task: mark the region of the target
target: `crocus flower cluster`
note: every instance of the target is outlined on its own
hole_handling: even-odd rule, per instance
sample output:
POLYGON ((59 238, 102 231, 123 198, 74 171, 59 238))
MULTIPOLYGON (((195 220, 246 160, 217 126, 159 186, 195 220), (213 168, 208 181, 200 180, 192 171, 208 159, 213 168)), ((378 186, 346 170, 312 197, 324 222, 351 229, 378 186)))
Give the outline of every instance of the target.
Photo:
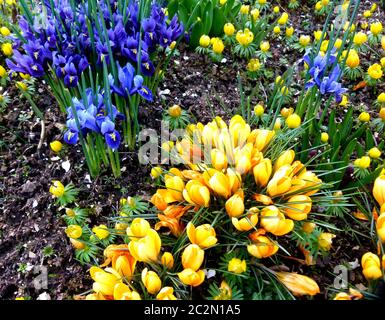
POLYGON ((313 60, 308 52, 305 56, 304 56, 304 61, 307 65, 309 69, 308 72, 311 77, 311 80, 307 82, 306 87, 308 89, 316 86, 319 88, 321 95, 327 95, 334 94, 337 103, 341 103, 343 94, 348 90, 342 87, 342 85, 339 81, 342 72, 340 67, 336 61, 336 57, 332 54, 328 55, 330 56, 319 54, 313 60), (333 69, 330 68, 334 65, 333 69))
POLYGON ((140 22, 139 15, 139 1, 129 1, 128 8, 121 8, 115 0, 94 0, 100 9, 96 15, 88 2, 76 5, 72 2, 67 0, 55 0, 53 9, 47 0, 41 9, 47 12, 47 19, 41 24, 39 16, 35 16, 33 21, 29 21, 27 17, 21 17, 20 26, 25 42, 21 44, 12 59, 8 59, 7 64, 12 71, 31 75, 35 77, 43 77, 52 66, 58 78, 62 79, 66 87, 76 87, 83 71, 91 64, 101 66, 105 60, 108 65, 111 59, 118 60, 124 59, 134 64, 140 63, 141 72, 147 76, 153 75, 155 68, 150 56, 159 46, 167 47, 183 33, 183 27, 178 21, 176 15, 170 22, 160 6, 154 2, 151 8, 150 16, 140 22))
POLYGON ((67 108, 67 123, 66 121, 67 130, 64 135, 64 140, 66 143, 73 144, 78 143, 80 132, 85 136, 92 131, 103 135, 108 146, 113 150, 117 149, 120 143, 120 134, 115 128, 115 119, 122 119, 123 115, 118 112, 115 106, 111 105, 107 106, 105 105, 103 93, 99 92, 94 93, 90 87, 86 91, 86 99, 77 99, 76 97, 72 99, 73 105, 67 108), (79 125, 78 127, 76 117, 78 118, 79 125), (75 108, 76 112, 73 112, 75 108))

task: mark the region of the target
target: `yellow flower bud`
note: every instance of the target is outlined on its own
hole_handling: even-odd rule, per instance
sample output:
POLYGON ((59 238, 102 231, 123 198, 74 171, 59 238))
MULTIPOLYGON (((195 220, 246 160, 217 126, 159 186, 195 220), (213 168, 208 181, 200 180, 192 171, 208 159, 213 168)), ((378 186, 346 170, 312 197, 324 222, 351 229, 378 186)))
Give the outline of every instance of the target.
POLYGON ((261 212, 261 226, 267 231, 275 235, 280 236, 284 235, 292 231, 294 227, 294 220, 286 219, 283 213, 279 211, 278 207, 272 206, 268 206, 263 208, 261 212))
POLYGON ((273 9, 274 14, 275 13, 279 13, 280 11, 280 10, 279 6, 275 6, 273 9))
POLYGON ((329 138, 329 137, 328 133, 324 132, 322 132, 321 135, 321 142, 326 143, 328 142, 329 138))
POLYGON ((238 217, 243 214, 244 210, 245 210, 243 198, 239 193, 237 193, 235 194, 227 200, 225 206, 227 214, 231 217, 238 217))
POLYGON ((323 250, 328 251, 331 249, 332 243, 333 238, 337 237, 334 235, 335 234, 322 232, 319 236, 318 239, 318 243, 319 247, 323 250))
POLYGON ((247 250, 249 254, 259 259, 261 259, 269 257, 273 255, 278 251, 279 247, 268 238, 267 237, 262 235, 258 235, 257 237, 253 237, 253 244, 247 246, 247 250))
POLYGON ((90 268, 90 273, 91 277, 94 281, 93 285, 93 289, 96 293, 100 293, 104 295, 111 296, 114 294, 114 286, 122 282, 120 275, 115 270, 111 268, 107 268, 104 270, 98 267, 94 266, 90 268))
POLYGON ((182 193, 184 188, 184 183, 182 179, 178 176, 170 176, 165 179, 165 185, 166 187, 174 198, 175 200, 179 201, 183 201, 183 197, 182 193))
POLYGON ((275 26, 273 29, 274 34, 280 34, 281 30, 279 26, 275 26))
POLYGON ((274 171, 276 171, 280 168, 286 165, 290 165, 294 161, 295 155, 295 154, 294 150, 287 150, 281 154, 275 162, 274 167, 274 171))
POLYGON ((380 113, 379 111, 379 116, 382 121, 385 121, 385 108, 381 108, 380 113))
POLYGON ((180 106, 178 105, 174 105, 168 109, 168 113, 171 117, 176 118, 180 117, 182 112, 182 110, 180 106))
POLYGON ((251 10, 250 14, 251 14, 253 21, 255 21, 259 18, 260 14, 260 11, 258 9, 255 9, 251 10))
POLYGON ((5 56, 11 56, 13 54, 13 50, 12 45, 11 43, 3 43, 1 46, 2 51, 5 56))
POLYGON ((381 44, 384 51, 385 49, 385 36, 383 36, 381 40, 381 44))
POLYGON ((231 23, 226 23, 224 26, 224 33, 228 36, 233 36, 235 32, 235 28, 233 24, 231 23))
POLYGON ((269 159, 263 159, 260 163, 256 165, 253 169, 254 178, 257 185, 261 187, 265 187, 267 184, 269 180, 272 173, 272 167, 271 160, 269 159))
POLYGON ((287 27, 285 33, 288 38, 292 37, 292 36, 294 33, 294 28, 292 27, 287 27))
POLYGON ((278 20, 279 21, 277 21, 279 25, 284 25, 288 22, 289 16, 286 12, 283 12, 281 16, 278 20))
POLYGON ((203 270, 195 271, 191 269, 185 269, 181 272, 177 274, 179 278, 185 285, 189 285, 194 287, 198 286, 202 284, 205 278, 205 274, 203 270))
POLYGON ((240 274, 245 272, 247 268, 246 261, 247 260, 241 260, 237 258, 233 258, 229 261, 228 266, 228 271, 233 273, 240 274))
POLYGON ((56 197, 60 197, 64 195, 65 191, 65 187, 64 186, 60 181, 54 180, 53 182, 52 180, 52 185, 50 187, 49 192, 56 197))
POLYGON ((382 68, 381 65, 376 63, 376 64, 371 65, 368 69, 368 75, 373 79, 377 80, 381 78, 383 74, 382 68))
POLYGON ((303 220, 307 218, 307 214, 311 211, 312 203, 312 201, 310 197, 303 195, 293 195, 288 201, 285 205, 288 208, 285 208, 285 214, 290 218, 298 221, 303 220))
POLYGON ((208 183, 211 189, 217 194, 222 197, 227 199, 230 195, 231 193, 231 189, 229 184, 229 180, 227 176, 223 173, 218 171, 216 171, 209 180, 208 183))
POLYGON ((22 81, 18 81, 17 80, 16 85, 19 89, 23 91, 27 91, 28 90, 28 86, 23 82, 22 81))
POLYGON ((151 174, 150 172, 152 178, 155 179, 159 177, 162 173, 162 169, 158 166, 157 167, 153 167, 151 170, 151 174))
POLYGON ((309 234, 313 232, 316 227, 316 224, 314 223, 309 222, 305 222, 302 227, 302 229, 305 233, 309 234))
POLYGON ((56 140, 50 143, 50 147, 53 152, 58 153, 61 151, 62 147, 62 143, 60 141, 56 140))
POLYGON ((294 129, 300 126, 301 124, 301 120, 300 116, 295 113, 294 113, 287 117, 286 121, 285 121, 287 125, 290 129, 294 129))
POLYGON ((376 147, 372 147, 374 148, 371 148, 368 152, 369 157, 375 159, 379 158, 381 155, 381 151, 376 147))
POLYGON ((194 244, 189 244, 184 250, 182 254, 182 264, 185 269, 192 269, 193 271, 197 271, 201 266, 203 262, 204 258, 204 252, 198 245, 194 244))
POLYGON ((186 227, 186 231, 189 239, 191 243, 195 244, 202 248, 207 248, 212 246, 216 244, 217 242, 216 234, 215 230, 212 226, 208 224, 204 224, 197 227, 195 227, 190 221, 186 227))
POLYGON ((381 175, 375 180, 373 188, 373 195, 376 201, 378 202, 379 206, 382 206, 385 202, 385 175, 381 175))
POLYGON ((261 41, 260 48, 262 52, 266 52, 269 51, 270 47, 270 45, 268 41, 263 41, 262 43, 261 41))
POLYGON ((174 264, 174 260, 173 255, 169 252, 164 252, 161 258, 161 262, 163 266, 164 266, 168 269, 172 269, 174 264))
POLYGON ((277 272, 276 274, 278 278, 295 296, 308 295, 312 296, 318 294, 320 291, 318 286, 316 282, 310 278, 306 276, 300 275, 295 273, 283 272, 277 272))
POLYGON ((242 5, 240 9, 240 13, 245 15, 248 14, 249 14, 250 8, 250 6, 248 5, 242 5))
POLYGON ((218 54, 222 54, 223 51, 225 47, 223 41, 220 39, 216 39, 213 44, 212 48, 214 53, 218 54))
POLYGON ((126 232, 130 239, 130 240, 134 241, 139 239, 145 237, 151 228, 149 222, 146 220, 142 218, 135 218, 132 222, 130 226, 131 227, 128 227, 126 232))
POLYGON ((171 287, 165 287, 160 290, 161 291, 157 294, 156 299, 159 300, 177 300, 173 293, 174 293, 174 289, 171 287))
POLYGON ((3 78, 6 76, 7 76, 7 72, 5 68, 4 67, 0 65, 0 77, 3 78))
POLYGON ((10 35, 10 30, 6 27, 4 26, 0 28, 0 31, 1 35, 5 37, 10 35))
POLYGON ((310 36, 306 35, 301 35, 299 39, 299 42, 302 47, 304 47, 308 46, 311 40, 310 36))
POLYGON ((78 250, 81 250, 85 248, 86 247, 85 243, 82 242, 78 240, 71 238, 70 237, 70 241, 74 248, 78 250))
POLYGON ((96 226, 92 228, 92 230, 99 239, 102 240, 108 237, 110 233, 109 232, 107 226, 101 224, 98 226, 96 226))
POLYGON ((157 294, 161 288, 162 283, 159 277, 154 271, 149 271, 146 267, 142 272, 141 278, 142 282, 150 294, 157 294))
POLYGON ((353 69, 359 66, 360 64, 360 59, 358 55, 355 51, 351 51, 348 56, 347 61, 346 59, 346 64, 349 68, 353 69))
POLYGON ((136 241, 131 241, 129 244, 129 250, 132 256, 138 261, 149 263, 151 262, 155 262, 158 260, 158 256, 161 248, 161 240, 157 232, 153 229, 149 229, 144 237, 136 241))
POLYGON ((364 44, 367 40, 367 34, 361 31, 357 33, 356 33, 353 39, 353 43, 358 46, 360 46, 364 44))
POLYGON ((69 225, 65 230, 65 232, 68 237, 73 239, 77 239, 81 237, 82 235, 82 230, 81 226, 77 225, 69 225))
POLYGON ((200 38, 199 43, 200 46, 204 48, 207 48, 210 44, 210 37, 206 35, 202 35, 200 38))
POLYGON ((232 223, 237 230, 242 232, 251 230, 253 228, 257 225, 258 221, 258 214, 259 210, 256 208, 252 208, 248 211, 251 213, 247 215, 247 217, 240 219, 233 217, 232 219, 232 223))
POLYGON ((370 120, 370 114, 367 112, 363 112, 360 114, 358 119, 362 122, 369 122, 370 120))
POLYGON ((380 22, 375 22, 370 25, 370 30, 372 34, 376 36, 377 35, 381 33, 383 29, 382 23, 380 22))
POLYGON ((370 252, 366 252, 362 257, 361 260, 361 264, 363 269, 363 273, 366 279, 370 281, 370 280, 374 280, 378 279, 383 276, 382 275, 380 260, 378 256, 370 252))

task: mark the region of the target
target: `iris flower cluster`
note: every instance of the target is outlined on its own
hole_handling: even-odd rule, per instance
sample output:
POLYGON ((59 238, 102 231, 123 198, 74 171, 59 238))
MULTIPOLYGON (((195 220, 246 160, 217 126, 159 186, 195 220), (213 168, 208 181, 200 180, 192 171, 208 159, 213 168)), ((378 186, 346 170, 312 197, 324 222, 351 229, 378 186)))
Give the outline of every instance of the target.
POLYGON ((103 92, 98 92, 94 93, 90 87, 86 91, 86 99, 79 100, 76 97, 72 99, 73 106, 67 108, 67 120, 66 122, 67 130, 64 135, 64 139, 66 143, 73 144, 78 143, 80 130, 84 137, 91 132, 102 134, 104 136, 107 146, 114 150, 118 148, 121 140, 119 132, 115 128, 115 119, 122 119, 123 115, 117 111, 116 107, 112 105, 106 106, 103 92), (79 122, 79 126, 77 125, 76 116, 77 116, 79 122), (76 113, 73 112, 75 108, 76 113))
POLYGON ((46 0, 42 10, 47 12, 47 18, 43 23, 38 15, 31 21, 26 17, 20 17, 20 26, 25 42, 19 45, 13 58, 7 61, 8 67, 15 72, 21 72, 36 77, 43 77, 52 66, 58 78, 62 79, 66 87, 76 87, 81 74, 91 64, 102 65, 104 60, 109 65, 111 57, 108 50, 111 49, 113 58, 117 60, 124 60, 136 65, 140 59, 141 73, 146 76, 153 76, 155 69, 150 56, 160 46, 166 48, 183 33, 183 26, 178 21, 176 15, 170 22, 161 7, 157 3, 152 4, 150 16, 140 21, 139 14, 139 1, 132 0, 126 9, 119 9, 118 3, 113 0, 95 0, 100 9, 96 17, 88 2, 77 4, 75 8, 69 0, 54 0, 55 8, 51 7, 48 0, 46 0))
POLYGON ((337 103, 340 103, 342 100, 342 95, 348 90, 342 87, 342 83, 338 82, 342 72, 340 66, 334 62, 336 62, 336 58, 332 53, 329 57, 319 54, 313 60, 310 56, 308 52, 304 57, 304 61, 308 66, 309 70, 308 72, 312 79, 306 83, 306 90, 315 86, 318 87, 322 95, 330 94, 334 94, 337 103), (335 65, 333 69, 329 71, 331 66, 335 65))

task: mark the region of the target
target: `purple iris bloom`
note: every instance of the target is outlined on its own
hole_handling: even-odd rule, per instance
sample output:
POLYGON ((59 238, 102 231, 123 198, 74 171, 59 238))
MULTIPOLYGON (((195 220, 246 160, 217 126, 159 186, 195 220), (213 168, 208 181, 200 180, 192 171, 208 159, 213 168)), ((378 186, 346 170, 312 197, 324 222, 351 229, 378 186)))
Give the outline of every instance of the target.
POLYGON ((78 83, 78 74, 74 64, 75 63, 69 62, 65 65, 64 69, 65 73, 64 79, 64 83, 66 87, 76 87, 78 83))
POLYGON ((115 131, 115 124, 108 118, 110 117, 106 117, 104 121, 102 122, 101 127, 101 132, 104 136, 105 137, 106 143, 112 150, 116 150, 119 146, 121 140, 120 135, 116 129, 115 131))

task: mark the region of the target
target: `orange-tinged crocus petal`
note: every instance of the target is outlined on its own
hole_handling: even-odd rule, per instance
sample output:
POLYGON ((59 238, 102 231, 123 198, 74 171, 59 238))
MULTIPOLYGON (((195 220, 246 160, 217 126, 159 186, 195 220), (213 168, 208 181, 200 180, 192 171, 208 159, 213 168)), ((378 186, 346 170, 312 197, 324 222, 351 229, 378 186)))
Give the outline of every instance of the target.
POLYGON ((291 165, 294 159, 295 155, 295 154, 294 150, 287 150, 281 154, 275 162, 274 165, 274 171, 276 171, 280 168, 285 165, 291 165))
POLYGON ((114 300, 141 300, 140 295, 135 291, 131 291, 129 287, 125 284, 123 283, 119 283, 115 285, 113 294, 114 300))
POLYGON ((303 195, 296 195, 291 197, 285 205, 286 206, 285 211, 286 216, 287 216, 292 219, 298 221, 303 220, 307 218, 307 214, 311 211, 312 203, 312 201, 310 197, 303 195))
POLYGON ((283 213, 279 211, 278 207, 273 206, 269 206, 264 208, 261 212, 261 226, 267 231, 275 235, 280 236, 284 235, 292 231, 294 227, 294 220, 286 219, 283 213))
POLYGON ((333 300, 351 300, 351 299, 350 295, 344 292, 339 292, 334 298, 333 300))
POLYGON ((274 203, 273 202, 271 198, 265 195, 261 194, 255 194, 253 197, 256 201, 261 203, 265 205, 269 205, 274 203))
POLYGON ((191 206, 185 206, 169 205, 163 212, 165 216, 178 219, 184 215, 184 213, 192 208, 191 206))
POLYGON ((385 202, 385 175, 381 175, 375 180, 373 188, 373 195, 377 202, 378 202, 379 206, 382 206, 385 202))
POLYGON ((155 193, 151 198, 151 203, 155 205, 158 210, 162 211, 166 209, 168 205, 166 201, 164 199, 159 193, 155 193))
POLYGON ((227 176, 221 172, 215 172, 213 176, 210 178, 209 183, 210 188, 217 194, 222 197, 227 199, 230 196, 231 192, 230 186, 229 184, 229 180, 227 176))
POLYGON ((265 187, 269 181, 270 177, 272 173, 272 164, 270 159, 263 159, 260 163, 256 165, 253 169, 254 178, 256 183, 259 187, 265 187))
POLYGON ((157 294, 156 299, 159 300, 177 300, 177 299, 174 295, 174 289, 171 287, 165 287, 160 290, 161 291, 157 294))
POLYGON ((253 237, 253 244, 247 246, 248 253, 255 257, 259 259, 265 258, 269 257, 273 255, 278 251, 279 247, 268 238, 262 235, 260 235, 256 237, 253 237))
POLYGON ((191 269, 185 269, 181 272, 177 274, 179 278, 185 285, 189 285, 194 287, 198 286, 202 284, 205 278, 205 274, 203 270, 195 271, 191 269))
POLYGON ((255 214, 248 214, 248 216, 244 218, 240 219, 239 219, 235 217, 232 218, 232 223, 237 230, 242 232, 245 231, 249 231, 255 227, 257 225, 258 221, 258 213, 253 213, 255 214))
POLYGON ((158 218, 160 221, 156 223, 155 228, 157 231, 162 227, 168 228, 175 237, 179 237, 179 236, 182 232, 184 227, 180 220, 177 218, 172 218, 165 215, 158 214, 158 218))
POLYGON ((203 262, 204 258, 204 252, 198 245, 194 244, 189 244, 184 250, 182 254, 182 264, 185 269, 191 269, 195 271, 199 269, 201 266, 203 262))
POLYGON ((183 191, 183 196, 186 201, 194 205, 207 207, 209 206, 210 198, 210 193, 209 189, 200 182, 196 180, 190 180, 186 185, 184 190, 183 191))
POLYGON ((129 250, 132 256, 138 261, 150 263, 151 262, 157 262, 161 247, 161 240, 158 234, 154 229, 150 229, 145 237, 142 238, 137 241, 131 241, 129 244, 129 250))
POLYGON ((278 279, 296 296, 306 295, 310 295, 312 296, 318 294, 320 291, 318 286, 316 282, 312 279, 306 276, 295 273, 283 272, 277 272, 276 274, 278 279))
POLYGON ((204 224, 197 227, 195 227, 190 221, 186 227, 186 231, 189 239, 191 243, 196 244, 200 247, 203 248, 207 248, 212 246, 216 244, 217 242, 216 234, 215 230, 212 226, 208 224, 204 224))
POLYGON ((184 187, 184 183, 182 179, 178 176, 170 176, 167 178, 165 178, 165 185, 167 189, 168 189, 172 196, 172 197, 178 201, 183 201, 183 197, 182 194, 184 187))
POLYGON ((241 187, 242 181, 241 175, 237 172, 234 170, 230 168, 228 168, 226 173, 227 179, 228 177, 229 186, 231 194, 233 194, 237 192, 241 187))
POLYGON ((131 279, 132 275, 133 275, 135 270, 136 262, 135 258, 131 256, 132 255, 128 252, 126 253, 128 254, 115 257, 112 260, 112 266, 121 276, 126 278, 127 279, 131 279))
POLYGON ((126 232, 128 236, 129 236, 131 240, 135 241, 146 236, 148 231, 151 229, 150 225, 148 221, 142 218, 136 218, 132 221, 131 226, 127 228, 126 232))

